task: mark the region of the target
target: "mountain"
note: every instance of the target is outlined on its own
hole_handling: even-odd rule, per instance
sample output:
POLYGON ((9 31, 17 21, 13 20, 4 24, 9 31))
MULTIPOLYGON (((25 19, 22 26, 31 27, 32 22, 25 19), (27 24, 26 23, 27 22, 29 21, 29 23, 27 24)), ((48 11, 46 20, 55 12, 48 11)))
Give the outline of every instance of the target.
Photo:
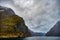
POLYGON ((54 25, 53 29, 52 27, 50 31, 46 33, 46 36, 60 36, 60 21, 59 21, 54 25))
POLYGON ((41 33, 36 32, 32 33, 32 36, 45 36, 45 33, 41 33))
POLYGON ((11 37, 27 37, 31 36, 31 32, 30 34, 28 27, 26 26, 24 21, 22 17, 17 16, 11 8, 7 8, 7 7, 0 6, 0 39, 1 37, 5 38, 6 36, 6 38, 11 37))
POLYGON ((45 36, 46 33, 38 32, 34 32, 30 30, 29 30, 32 36, 45 36))

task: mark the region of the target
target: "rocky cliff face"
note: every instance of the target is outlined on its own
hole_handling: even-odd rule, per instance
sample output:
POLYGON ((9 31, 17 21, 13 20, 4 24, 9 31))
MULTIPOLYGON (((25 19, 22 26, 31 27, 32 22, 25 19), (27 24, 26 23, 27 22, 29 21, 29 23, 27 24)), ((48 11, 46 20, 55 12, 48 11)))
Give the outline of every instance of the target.
POLYGON ((52 29, 48 32, 47 32, 46 36, 60 36, 60 21, 59 21, 53 26, 55 27, 51 28, 52 29))
POLYGON ((17 16, 11 8, 8 8, 0 6, 0 37, 27 37, 31 36, 31 32, 30 34, 28 27, 26 26, 22 17, 17 16))

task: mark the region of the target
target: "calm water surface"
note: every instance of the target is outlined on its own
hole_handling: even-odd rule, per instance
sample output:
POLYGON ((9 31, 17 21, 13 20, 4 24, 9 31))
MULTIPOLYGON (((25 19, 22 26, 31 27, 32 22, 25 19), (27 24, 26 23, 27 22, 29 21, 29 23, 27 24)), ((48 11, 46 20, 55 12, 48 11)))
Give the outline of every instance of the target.
POLYGON ((60 40, 60 37, 39 37, 35 36, 37 37, 29 37, 22 39, 25 40, 60 40))
POLYGON ((1 37, 1 40, 60 40, 60 37, 53 37, 41 36, 33 36, 35 37, 31 37, 21 38, 10 38, 2 39, 1 37))

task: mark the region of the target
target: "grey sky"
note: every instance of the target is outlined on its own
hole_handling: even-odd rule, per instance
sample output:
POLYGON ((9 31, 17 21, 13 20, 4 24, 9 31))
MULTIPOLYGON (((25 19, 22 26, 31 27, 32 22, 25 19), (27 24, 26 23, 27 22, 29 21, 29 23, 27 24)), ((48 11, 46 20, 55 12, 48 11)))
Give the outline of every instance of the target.
POLYGON ((59 9, 60 4, 59 6, 60 0, 0 0, 0 5, 12 8, 18 16, 20 16, 24 18, 26 24, 29 28, 30 29, 35 32, 45 32, 45 33, 50 30, 53 26, 54 24, 55 26, 56 22, 60 20, 59 16, 60 18, 60 7, 59 9))

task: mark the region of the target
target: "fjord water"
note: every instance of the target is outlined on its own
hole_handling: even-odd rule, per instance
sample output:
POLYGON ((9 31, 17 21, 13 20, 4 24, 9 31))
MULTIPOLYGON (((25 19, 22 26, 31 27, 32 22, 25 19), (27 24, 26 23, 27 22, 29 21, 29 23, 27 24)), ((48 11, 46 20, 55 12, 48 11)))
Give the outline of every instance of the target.
POLYGON ((39 37, 36 36, 34 37, 29 37, 22 39, 25 40, 60 40, 60 37, 53 37, 49 36, 51 37, 43 36, 37 36, 39 37))
POLYGON ((60 37, 56 37, 48 36, 33 36, 35 37, 31 37, 21 38, 3 38, 5 39, 0 38, 2 40, 6 40, 4 39, 8 40, 6 39, 11 40, 60 40, 60 37))

